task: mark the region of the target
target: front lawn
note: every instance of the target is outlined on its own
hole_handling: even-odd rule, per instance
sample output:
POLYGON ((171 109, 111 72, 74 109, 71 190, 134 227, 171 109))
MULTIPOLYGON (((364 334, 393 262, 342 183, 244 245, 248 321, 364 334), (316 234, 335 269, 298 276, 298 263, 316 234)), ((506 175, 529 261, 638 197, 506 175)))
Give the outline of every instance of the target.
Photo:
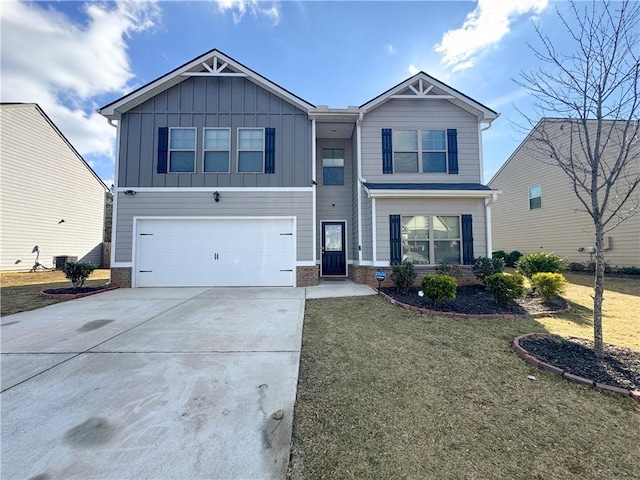
MULTIPOLYGON (((588 287, 570 284, 566 296, 575 308, 554 318, 507 320, 457 319, 422 315, 393 306, 379 297, 307 300, 293 438, 291 472, 292 479, 341 478, 491 479, 495 478, 560 479, 633 478, 640 469, 640 452, 636 433, 640 430, 640 406, 630 399, 586 388, 529 366, 513 354, 510 342, 518 335, 531 332, 547 332, 592 337, 588 287)), ((635 314, 640 308, 640 296, 606 291, 605 341, 640 348, 635 314)))
MULTIPOLYGON (((0 315, 3 316, 24 311, 31 310, 63 301, 56 299, 46 299, 36 295, 41 291, 47 289, 70 287, 72 283, 64 277, 64 273, 60 271, 40 271, 36 272, 0 272, 0 315)), ((91 287, 102 286, 110 279, 110 273, 108 269, 93 271, 84 286, 91 287)))

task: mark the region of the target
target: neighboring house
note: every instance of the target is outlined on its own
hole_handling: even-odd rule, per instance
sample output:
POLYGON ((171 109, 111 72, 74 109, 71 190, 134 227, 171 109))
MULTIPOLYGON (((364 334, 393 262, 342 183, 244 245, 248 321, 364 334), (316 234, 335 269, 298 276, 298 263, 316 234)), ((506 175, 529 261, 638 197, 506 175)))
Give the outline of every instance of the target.
MULTIPOLYGON (((595 231, 592 219, 576 196, 571 180, 558 166, 550 163, 544 147, 537 142, 539 135, 534 133, 538 129, 553 140, 553 146, 565 153, 570 145, 569 122, 563 119, 542 119, 490 181, 490 186, 503 192, 493 208, 493 245, 495 250, 513 251, 517 250, 523 253, 544 252, 553 252, 563 257, 569 262, 586 262, 595 261, 595 231)), ((605 234, 605 260, 612 266, 640 266, 640 214, 636 214, 605 234)), ((613 161, 617 155, 614 148, 605 151, 605 159, 613 161)), ((637 175, 640 170, 640 157, 637 153, 632 165, 637 175)), ((629 198, 629 206, 640 201, 640 192, 629 198)), ((574 134, 574 152, 580 139, 574 134)), ((623 191, 625 178, 621 177, 620 186, 623 191)))
POLYGON ((11 270, 28 270, 32 268, 36 259, 35 246, 39 248, 39 263, 46 267, 54 267, 66 258, 101 265, 104 216, 105 194, 109 190, 37 104, 1 104, 0 109, 0 269, 4 271, 11 270))
POLYGON ((316 284, 322 278, 351 278, 360 283, 374 283, 374 272, 404 258, 426 267, 444 261, 471 265, 474 256, 486 256, 491 249, 488 211, 497 193, 482 184, 481 131, 497 117, 497 113, 422 72, 417 74, 361 106, 341 109, 314 106, 217 50, 212 50, 99 110, 118 127, 112 259, 112 283, 125 286, 216 286, 220 285, 303 286, 316 284))

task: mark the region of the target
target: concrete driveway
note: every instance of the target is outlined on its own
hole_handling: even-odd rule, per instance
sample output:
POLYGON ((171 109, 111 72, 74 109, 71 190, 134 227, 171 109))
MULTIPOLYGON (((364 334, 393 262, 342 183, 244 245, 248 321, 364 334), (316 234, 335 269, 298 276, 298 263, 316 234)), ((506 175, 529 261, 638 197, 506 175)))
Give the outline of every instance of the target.
POLYGON ((256 479, 283 478, 287 468, 301 341, 305 292, 304 288, 199 288, 159 289, 122 289, 2 318, 2 412, 1 474, 3 479, 128 479, 211 478, 256 479))

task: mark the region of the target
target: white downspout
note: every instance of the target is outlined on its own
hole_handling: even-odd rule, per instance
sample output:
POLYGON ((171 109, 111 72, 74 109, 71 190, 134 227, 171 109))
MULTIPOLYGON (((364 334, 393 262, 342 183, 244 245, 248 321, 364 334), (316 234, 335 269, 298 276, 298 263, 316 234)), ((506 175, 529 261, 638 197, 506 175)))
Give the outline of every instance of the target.
MULTIPOLYGON (((117 125, 113 123, 114 119, 108 119, 108 124, 116 129, 115 154, 115 170, 113 194, 112 214, 111 239, 110 264, 110 268, 113 268, 115 264, 116 250, 116 223, 118 207, 118 193, 119 164, 120 142, 120 119, 119 117, 117 125)), ((132 276, 133 278, 133 271, 132 276)))
POLYGON ((317 142, 316 141, 316 120, 314 117, 312 120, 312 172, 312 231, 313 265, 316 265, 317 257, 317 208, 316 201, 317 197, 316 164, 317 160, 316 149, 317 142))
MULTIPOLYGON (((362 186, 366 181, 362 176, 362 154, 361 125, 363 118, 364 112, 360 111, 358 119, 356 123, 357 149, 357 211, 358 233, 358 262, 360 266, 362 263, 362 214, 361 205, 362 201, 361 197, 362 193, 362 186)), ((373 250, 375 251, 375 245, 372 245, 373 250)))
POLYGON ((486 255, 487 259, 492 257, 492 227, 491 206, 497 199, 497 193, 493 193, 492 198, 484 198, 485 208, 486 239, 487 249, 486 255))

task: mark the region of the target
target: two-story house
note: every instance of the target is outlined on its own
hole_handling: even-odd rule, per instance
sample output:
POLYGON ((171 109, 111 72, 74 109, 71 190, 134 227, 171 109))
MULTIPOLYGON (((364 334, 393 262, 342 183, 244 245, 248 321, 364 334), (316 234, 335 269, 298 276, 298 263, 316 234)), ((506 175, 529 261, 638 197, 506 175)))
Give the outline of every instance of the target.
POLYGON ((388 268, 391 262, 409 259, 421 269, 443 262, 471 265, 474 257, 491 253, 490 207, 498 192, 482 184, 482 133, 499 114, 421 71, 361 106, 338 109, 315 106, 217 50, 212 50, 133 92, 99 109, 118 130, 112 244, 112 283, 123 286, 305 286, 317 284, 319 278, 352 278, 359 283, 373 283, 375 270, 388 268))

